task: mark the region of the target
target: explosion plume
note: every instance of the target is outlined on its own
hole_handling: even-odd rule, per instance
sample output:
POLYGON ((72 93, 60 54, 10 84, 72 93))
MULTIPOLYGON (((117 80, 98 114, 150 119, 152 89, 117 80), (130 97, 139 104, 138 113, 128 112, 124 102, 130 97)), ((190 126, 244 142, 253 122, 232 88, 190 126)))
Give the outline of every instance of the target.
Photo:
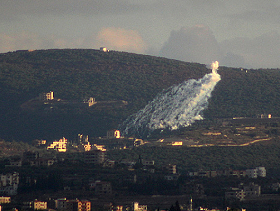
POLYGON ((212 63, 212 72, 197 80, 191 79, 178 85, 172 86, 160 93, 141 110, 127 118, 120 127, 123 135, 134 135, 140 137, 148 137, 154 130, 161 129, 165 129, 174 130, 189 126, 197 120, 202 120, 201 111, 208 107, 208 101, 215 86, 221 78, 217 71, 219 65, 218 61, 212 63))

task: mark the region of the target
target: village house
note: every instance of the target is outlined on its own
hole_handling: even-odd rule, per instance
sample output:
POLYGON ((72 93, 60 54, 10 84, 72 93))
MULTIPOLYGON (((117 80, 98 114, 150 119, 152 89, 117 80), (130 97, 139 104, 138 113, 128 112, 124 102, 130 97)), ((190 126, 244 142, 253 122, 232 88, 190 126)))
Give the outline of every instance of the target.
POLYGON ((65 198, 61 198, 56 200, 55 201, 55 209, 63 211, 90 211, 91 209, 91 202, 87 200, 82 200, 76 199, 72 200, 68 200, 65 198))
POLYGON ((11 202, 11 198, 12 197, 2 196, 0 198, 0 204, 12 203, 11 202))
POLYGON ((54 149, 55 151, 62 152, 66 152, 67 150, 67 139, 63 137, 63 138, 58 141, 53 141, 53 143, 47 147, 48 151, 50 149, 54 149))

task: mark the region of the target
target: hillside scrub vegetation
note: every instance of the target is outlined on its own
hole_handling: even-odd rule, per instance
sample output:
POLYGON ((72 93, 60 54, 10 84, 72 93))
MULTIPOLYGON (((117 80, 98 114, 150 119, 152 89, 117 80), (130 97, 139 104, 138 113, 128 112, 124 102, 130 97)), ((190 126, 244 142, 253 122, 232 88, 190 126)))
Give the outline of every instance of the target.
MULTIPOLYGON (((145 55, 114 51, 106 52, 90 49, 55 49, 51 50, 19 51, 0 54, 0 119, 0 137, 6 140, 32 141, 34 139, 51 139, 65 137, 73 137, 80 133, 96 137, 106 135, 107 130, 115 128, 130 115, 142 108, 160 92, 164 89, 189 79, 197 79, 212 71, 205 65, 145 55), (120 108, 96 110, 94 108, 88 109, 44 110, 28 112, 22 110, 21 105, 28 101, 37 97, 42 92, 54 91, 55 98, 80 101, 93 96, 97 101, 124 100, 128 102, 127 106, 120 108)), ((250 117, 264 113, 280 116, 279 102, 280 74, 279 69, 244 70, 239 68, 220 67, 218 71, 222 78, 215 88, 209 101, 208 109, 204 111, 204 117, 208 119, 242 116, 250 117)))

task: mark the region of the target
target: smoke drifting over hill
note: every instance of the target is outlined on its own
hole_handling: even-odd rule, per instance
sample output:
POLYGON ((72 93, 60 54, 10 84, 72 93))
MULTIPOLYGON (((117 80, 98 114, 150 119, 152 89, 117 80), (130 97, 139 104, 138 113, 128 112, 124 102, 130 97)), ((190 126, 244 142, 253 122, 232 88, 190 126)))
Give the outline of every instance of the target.
POLYGON ((217 61, 212 64, 212 73, 207 74, 202 78, 198 80, 191 79, 180 84, 167 89, 155 97, 155 99, 146 105, 142 110, 131 116, 121 125, 122 135, 135 135, 141 137, 149 136, 153 131, 159 129, 163 130, 165 129, 174 130, 189 126, 197 120, 202 120, 201 111, 207 107, 209 98, 211 97, 211 93, 214 89, 215 85, 221 80, 220 76, 217 72, 218 66, 219 66, 217 61))

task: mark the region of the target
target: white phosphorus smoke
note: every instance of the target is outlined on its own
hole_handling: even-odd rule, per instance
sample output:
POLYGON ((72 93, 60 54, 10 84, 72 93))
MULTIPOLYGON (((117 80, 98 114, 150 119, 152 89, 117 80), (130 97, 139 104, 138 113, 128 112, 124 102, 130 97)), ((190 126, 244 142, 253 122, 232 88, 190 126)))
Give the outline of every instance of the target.
POLYGON ((155 130, 162 129, 175 130, 189 126, 197 120, 202 120, 201 111, 208 107, 208 101, 215 86, 220 80, 220 76, 217 72, 219 65, 218 61, 212 63, 212 72, 197 80, 191 79, 180 84, 170 87, 159 94, 141 110, 127 118, 121 126, 122 135, 133 135, 141 137, 145 137, 150 135, 155 130))

